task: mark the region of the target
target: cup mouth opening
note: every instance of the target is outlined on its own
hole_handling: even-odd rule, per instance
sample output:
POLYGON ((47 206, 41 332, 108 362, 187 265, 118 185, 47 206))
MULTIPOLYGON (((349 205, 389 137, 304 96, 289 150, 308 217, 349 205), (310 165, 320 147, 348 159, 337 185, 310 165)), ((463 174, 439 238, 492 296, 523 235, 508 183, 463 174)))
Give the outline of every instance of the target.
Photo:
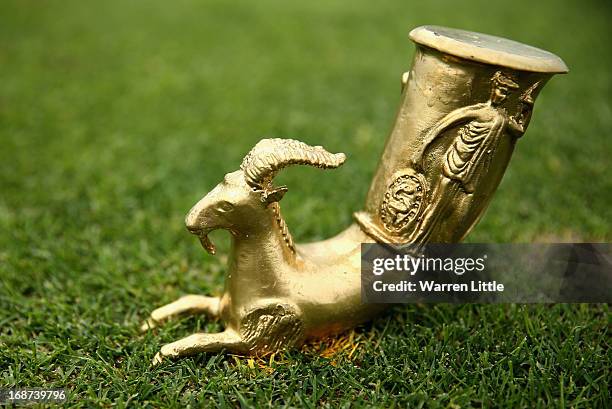
POLYGON ((562 59, 553 53, 532 46, 508 39, 487 34, 439 26, 426 25, 418 27, 412 30, 409 35, 410 39, 420 46, 428 47, 453 56, 482 63, 524 71, 551 74, 562 74, 570 71, 562 59))

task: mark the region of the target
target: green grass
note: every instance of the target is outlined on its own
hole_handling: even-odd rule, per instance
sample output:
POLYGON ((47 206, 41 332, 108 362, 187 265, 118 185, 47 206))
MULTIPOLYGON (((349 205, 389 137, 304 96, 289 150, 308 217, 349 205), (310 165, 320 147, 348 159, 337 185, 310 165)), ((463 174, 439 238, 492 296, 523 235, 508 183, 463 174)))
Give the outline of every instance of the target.
POLYGON ((554 78, 539 97, 530 129, 519 144, 508 171, 488 211, 469 239, 476 242, 610 241, 612 179, 609 175, 612 130, 610 30, 611 7, 603 1, 425 2, 282 2, 164 1, 46 2, 25 0, 0 2, 0 387, 68 387, 71 405, 84 407, 284 405, 298 407, 328 406, 527 407, 609 407, 610 361, 609 308, 604 305, 463 305, 402 306, 356 332, 357 350, 326 358, 313 351, 285 353, 265 368, 225 355, 203 355, 151 369, 149 362, 161 345, 201 329, 216 331, 220 326, 193 317, 169 324, 155 334, 140 335, 135 328, 152 309, 187 293, 216 293, 222 288, 227 236, 215 232, 221 257, 209 257, 184 229, 183 218, 189 207, 239 164, 242 157, 262 136, 291 137, 346 152, 349 158, 342 170, 326 173, 305 169, 289 169, 281 178, 291 188, 283 202, 284 215, 299 242, 329 237, 351 223, 351 213, 360 208, 398 104, 400 74, 409 67, 413 49, 406 36, 411 27, 429 23, 460 27, 514 38, 559 53, 571 68, 571 75, 554 78))

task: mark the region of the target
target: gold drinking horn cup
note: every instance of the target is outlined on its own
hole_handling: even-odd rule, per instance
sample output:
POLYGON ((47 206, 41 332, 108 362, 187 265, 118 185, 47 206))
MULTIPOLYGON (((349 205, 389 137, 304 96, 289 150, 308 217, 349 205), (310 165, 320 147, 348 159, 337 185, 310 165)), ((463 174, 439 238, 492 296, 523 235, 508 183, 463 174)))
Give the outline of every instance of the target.
POLYGON ((231 173, 192 208, 186 218, 187 229, 198 237, 205 250, 214 255, 215 248, 208 235, 212 230, 223 229, 231 232, 232 244, 226 275, 225 289, 220 297, 189 295, 155 310, 142 327, 144 331, 178 315, 201 314, 220 319, 226 329, 219 333, 197 333, 162 347, 153 362, 204 352, 225 351, 242 354, 264 354, 302 345, 305 341, 344 330, 376 316, 386 305, 361 303, 361 244, 374 242, 404 244, 448 243, 461 241, 481 217, 504 173, 517 139, 523 135, 529 123, 535 99, 551 75, 568 71, 562 60, 549 52, 498 37, 440 27, 426 26, 411 31, 410 38, 418 45, 412 69, 402 77, 401 105, 368 194, 364 211, 355 214, 356 223, 335 237, 317 243, 295 244, 281 213, 279 203, 288 189, 272 184, 276 174, 289 165, 303 165, 332 169, 341 166, 346 156, 290 139, 263 139, 245 156, 239 170, 231 173))
POLYGON ((530 120, 534 102, 543 87, 553 74, 568 72, 567 66, 559 57, 546 51, 509 40, 484 34, 433 26, 415 28, 409 36, 417 45, 412 69, 402 77, 403 92, 398 114, 367 196, 365 211, 356 213, 355 217, 360 226, 377 241, 391 243, 451 243, 461 241, 471 230, 483 214, 506 169, 516 142, 525 132, 530 120))

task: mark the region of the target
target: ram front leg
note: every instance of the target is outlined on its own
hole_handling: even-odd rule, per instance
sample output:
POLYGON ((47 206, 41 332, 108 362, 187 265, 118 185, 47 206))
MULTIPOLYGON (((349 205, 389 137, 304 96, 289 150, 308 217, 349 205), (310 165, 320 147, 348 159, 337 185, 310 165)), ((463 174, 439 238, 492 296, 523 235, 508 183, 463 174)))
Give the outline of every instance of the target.
POLYGON ((219 333, 197 333, 171 343, 162 346, 161 350, 155 356, 153 360, 154 366, 160 363, 165 359, 176 359, 182 357, 192 356, 198 353, 207 352, 217 353, 223 350, 234 353, 246 353, 245 345, 239 335, 234 331, 229 329, 219 333))
POLYGON ((172 318, 189 315, 203 314, 211 318, 218 318, 219 312, 219 307, 220 299, 217 297, 212 297, 197 295, 186 295, 171 303, 163 306, 154 310, 146 321, 141 327, 141 332, 155 327, 164 322, 172 318))

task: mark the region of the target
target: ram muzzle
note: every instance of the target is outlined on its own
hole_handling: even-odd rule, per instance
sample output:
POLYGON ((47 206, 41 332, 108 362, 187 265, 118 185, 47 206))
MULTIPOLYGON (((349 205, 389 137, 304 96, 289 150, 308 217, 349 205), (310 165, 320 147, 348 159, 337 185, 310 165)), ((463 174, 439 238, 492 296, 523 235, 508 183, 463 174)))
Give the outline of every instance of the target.
POLYGON ((190 210, 185 219, 185 224, 189 232, 197 236, 202 246, 209 254, 214 255, 216 252, 216 248, 208 236, 209 233, 217 228, 213 223, 213 221, 209 215, 209 211, 210 207, 208 197, 208 195, 202 199, 190 210))

